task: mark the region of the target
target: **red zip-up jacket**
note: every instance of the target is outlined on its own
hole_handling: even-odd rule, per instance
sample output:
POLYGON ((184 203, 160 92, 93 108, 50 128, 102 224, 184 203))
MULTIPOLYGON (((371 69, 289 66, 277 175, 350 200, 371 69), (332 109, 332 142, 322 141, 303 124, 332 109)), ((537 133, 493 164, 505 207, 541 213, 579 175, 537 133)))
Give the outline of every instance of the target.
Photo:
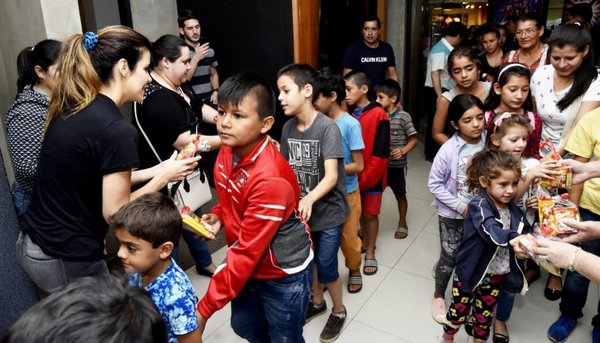
POLYGON ((383 108, 377 102, 372 102, 356 117, 361 125, 363 139, 365 147, 363 151, 364 167, 363 171, 358 175, 359 181, 359 187, 361 191, 366 191, 370 190, 383 191, 387 186, 387 167, 389 155, 390 141, 390 122, 389 117, 383 108))
POLYGON ((265 136, 260 143, 234 166, 232 150, 227 146, 221 146, 214 170, 214 177, 219 203, 213 208, 212 213, 218 216, 223 226, 228 247, 225 263, 218 267, 210 282, 207 292, 198 304, 198 310, 204 318, 208 318, 236 297, 249 279, 265 280, 282 278, 304 270, 313 259, 312 243, 310 239, 310 229, 306 223, 302 221, 296 211, 301 192, 295 173, 280 153, 265 136))

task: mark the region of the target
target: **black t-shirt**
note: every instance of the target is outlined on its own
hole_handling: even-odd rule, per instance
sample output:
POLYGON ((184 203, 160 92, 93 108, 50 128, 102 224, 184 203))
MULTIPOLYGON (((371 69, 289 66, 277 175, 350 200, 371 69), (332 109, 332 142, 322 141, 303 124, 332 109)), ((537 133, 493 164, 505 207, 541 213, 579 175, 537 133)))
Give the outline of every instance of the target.
MULTIPOLYGON (((162 161, 169 159, 175 149, 173 145, 181 134, 187 131, 195 132, 195 126, 197 121, 195 112, 182 96, 164 87, 154 81, 147 86, 143 103, 137 105, 138 119, 141 127, 147 136, 162 161)), ((154 166, 159 162, 156 156, 152 151, 140 129, 140 137, 139 152, 141 168, 146 168, 154 166)), ((138 127, 134 117, 134 125, 138 127)))
POLYGON ((377 48, 370 48, 362 40, 352 44, 346 49, 343 60, 342 67, 354 70, 359 70, 365 72, 370 81, 369 88, 369 93, 374 95, 374 86, 385 80, 388 67, 395 67, 395 58, 393 50, 390 44, 380 41, 377 48))
POLYGON ((104 240, 108 227, 102 215, 102 183, 104 175, 134 169, 139 163, 137 151, 138 135, 134 127, 124 119, 115 103, 100 93, 89 106, 77 113, 67 117, 58 117, 51 122, 44 139, 38 163, 38 170, 31 202, 23 222, 24 229, 35 243, 48 255, 70 261, 89 261, 104 258, 104 240))
POLYGON ((480 62, 480 80, 484 81, 488 80, 484 77, 488 74, 491 74, 492 76, 497 77, 499 70, 499 66, 495 67, 490 66, 490 65, 486 57, 486 55, 484 51, 483 53, 482 53, 478 55, 480 62))

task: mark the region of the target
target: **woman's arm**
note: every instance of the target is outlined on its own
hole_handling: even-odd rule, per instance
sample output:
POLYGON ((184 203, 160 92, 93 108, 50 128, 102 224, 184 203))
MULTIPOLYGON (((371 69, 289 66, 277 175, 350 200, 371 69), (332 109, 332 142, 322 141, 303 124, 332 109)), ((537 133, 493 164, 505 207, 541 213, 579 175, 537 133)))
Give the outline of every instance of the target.
POLYGON ((434 141, 440 145, 446 142, 449 138, 445 133, 446 124, 448 112, 449 103, 447 99, 441 96, 438 98, 436 112, 433 120, 432 129, 432 137, 434 141))

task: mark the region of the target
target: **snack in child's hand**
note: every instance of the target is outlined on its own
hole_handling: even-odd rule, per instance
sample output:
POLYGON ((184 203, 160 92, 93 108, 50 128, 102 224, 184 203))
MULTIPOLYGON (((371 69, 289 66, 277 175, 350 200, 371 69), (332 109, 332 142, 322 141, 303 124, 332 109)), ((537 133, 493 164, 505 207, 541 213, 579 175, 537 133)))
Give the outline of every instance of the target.
POLYGON ((186 145, 177 155, 176 160, 187 159, 195 156, 199 152, 205 152, 210 150, 210 145, 206 139, 201 139, 201 135, 197 134, 195 138, 186 145))
MULTIPOLYGON (((542 179, 539 181, 539 185, 544 188, 548 189, 561 188, 570 189, 572 182, 572 174, 571 167, 566 166, 562 166, 553 170, 560 172, 550 179, 542 179)), ((543 147, 548 146, 551 148, 551 152, 546 156, 549 160, 554 161, 559 161, 563 158, 557 153, 553 144, 546 140, 540 143, 540 149, 545 148, 543 147)))
POLYGON ((536 236, 530 233, 525 235, 519 240, 519 244, 521 248, 527 252, 531 259, 532 259, 539 265, 550 273, 561 277, 560 269, 552 265, 547 262, 541 260, 533 251, 534 248, 538 246, 536 242, 536 236))
POLYGON ((203 221, 191 211, 189 207, 183 206, 180 211, 185 229, 208 239, 216 239, 211 225, 203 221))

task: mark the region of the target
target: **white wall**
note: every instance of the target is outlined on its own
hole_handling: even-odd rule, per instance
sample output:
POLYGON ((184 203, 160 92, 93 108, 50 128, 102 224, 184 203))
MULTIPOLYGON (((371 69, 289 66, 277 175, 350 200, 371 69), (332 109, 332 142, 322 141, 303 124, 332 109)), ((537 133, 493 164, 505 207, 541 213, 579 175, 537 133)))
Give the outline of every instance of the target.
POLYGON ((177 5, 175 0, 130 0, 133 28, 146 36, 152 41, 165 34, 178 34, 177 17, 177 5))

